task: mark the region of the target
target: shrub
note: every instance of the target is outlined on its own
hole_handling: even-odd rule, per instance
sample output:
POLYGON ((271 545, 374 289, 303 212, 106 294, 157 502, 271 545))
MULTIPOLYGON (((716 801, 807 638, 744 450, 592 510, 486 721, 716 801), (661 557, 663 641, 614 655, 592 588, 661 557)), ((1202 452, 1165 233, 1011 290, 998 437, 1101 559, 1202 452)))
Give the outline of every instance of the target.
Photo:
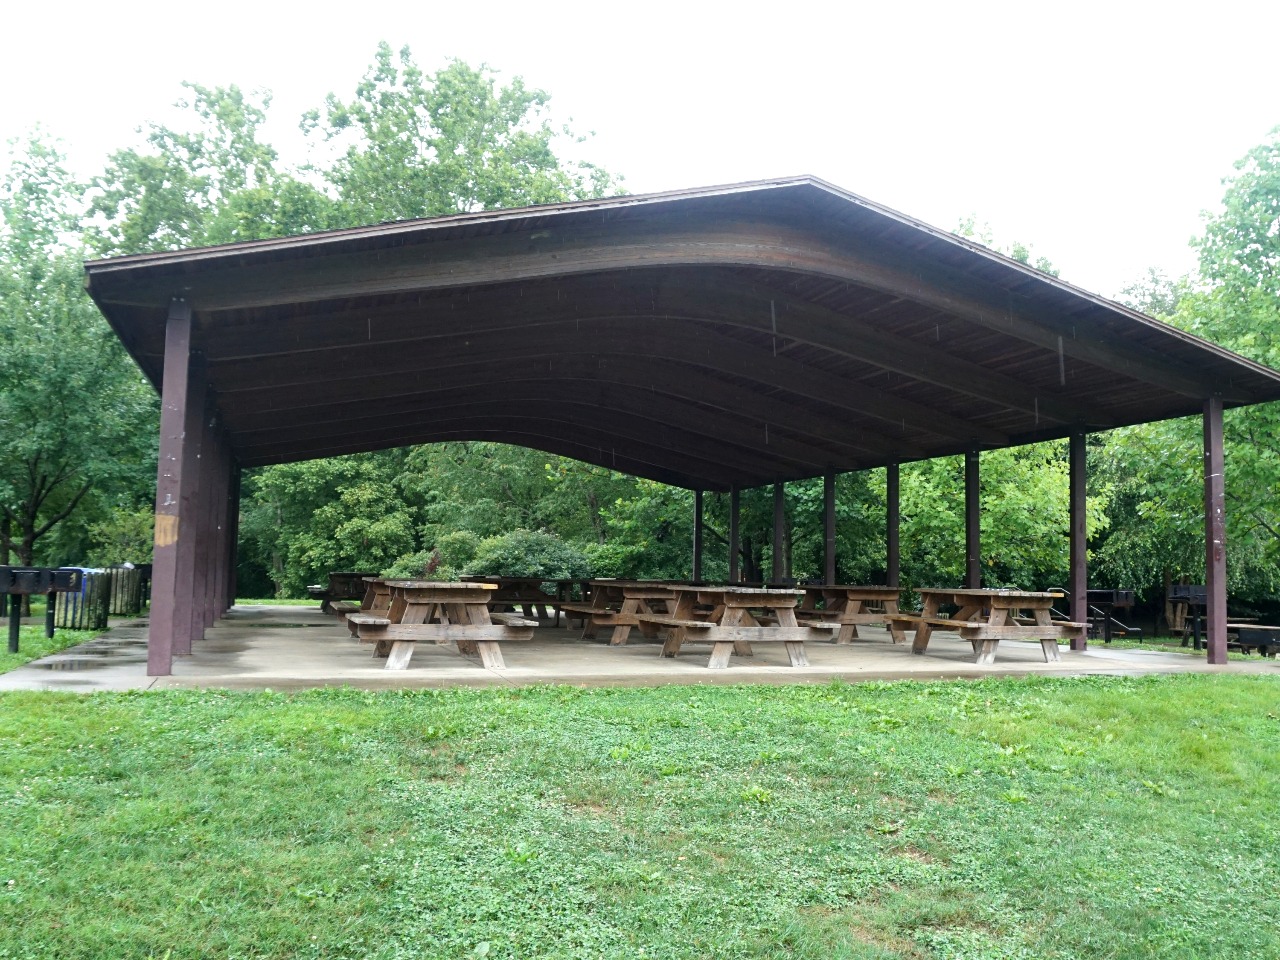
POLYGON ((436 541, 435 549, 439 556, 440 565, 460 570, 466 568, 475 557, 482 541, 478 535, 468 530, 460 530, 441 535, 436 541))
POLYGON ((403 555, 396 560, 394 564, 381 572, 382 578, 393 579, 431 580, 447 582, 458 580, 458 568, 443 563, 437 550, 424 550, 403 555))
POLYGON ((538 531, 517 530, 486 539, 481 542, 471 563, 466 566, 466 573, 474 575, 523 577, 543 577, 547 579, 583 579, 590 576, 590 565, 585 555, 577 548, 562 541, 554 534, 538 531))

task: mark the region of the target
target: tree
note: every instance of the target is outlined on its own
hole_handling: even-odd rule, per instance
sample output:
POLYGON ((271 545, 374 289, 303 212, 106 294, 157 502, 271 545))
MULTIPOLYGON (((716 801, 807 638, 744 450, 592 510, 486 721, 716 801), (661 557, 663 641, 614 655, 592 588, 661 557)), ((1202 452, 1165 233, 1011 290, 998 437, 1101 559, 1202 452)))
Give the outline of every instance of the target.
MULTIPOLYGON (((1153 273, 1125 293, 1132 305, 1274 368, 1280 366, 1280 133, 1279 127, 1235 165, 1237 173, 1224 181, 1226 189, 1221 210, 1206 216, 1205 234, 1193 243, 1200 252, 1199 282, 1169 281, 1153 273)), ((1112 529, 1099 547, 1098 573, 1116 583, 1148 587, 1182 577, 1202 581, 1204 573, 1201 443, 1198 417, 1113 431, 1103 449, 1102 468, 1113 484, 1117 501, 1112 529)), ((1258 602, 1272 597, 1280 585, 1280 404, 1263 404, 1225 412, 1224 425, 1230 589, 1235 599, 1258 602)))
POLYGON ((493 72, 482 64, 478 69, 456 60, 429 77, 414 63, 408 46, 396 53, 384 42, 350 102, 330 93, 322 110, 312 110, 304 119, 302 129, 343 151, 322 174, 338 194, 342 220, 354 225, 602 196, 617 185, 614 177, 598 166, 561 157, 556 148, 580 140, 565 127, 556 130, 548 116, 549 97, 544 91, 527 89, 519 76, 500 89, 493 72))
POLYGON ((68 175, 57 147, 37 134, 19 148, 13 144, 9 166, 0 185, 0 409, 0 561, 15 553, 21 565, 35 562, 41 540, 86 503, 94 493, 108 499, 113 488, 138 484, 140 471, 154 473, 154 460, 148 460, 149 429, 158 416, 155 398, 84 291, 80 250, 71 243, 82 208, 83 188, 68 175))
POLYGON ((192 95, 176 105, 193 113, 197 128, 187 132, 152 123, 145 140, 149 149, 130 148, 114 152, 104 173, 96 179, 90 213, 103 222, 90 233, 95 246, 104 255, 126 254, 285 236, 333 226, 334 203, 318 188, 277 167, 277 151, 258 137, 272 99, 267 92, 245 94, 237 86, 209 88, 185 82, 192 95))

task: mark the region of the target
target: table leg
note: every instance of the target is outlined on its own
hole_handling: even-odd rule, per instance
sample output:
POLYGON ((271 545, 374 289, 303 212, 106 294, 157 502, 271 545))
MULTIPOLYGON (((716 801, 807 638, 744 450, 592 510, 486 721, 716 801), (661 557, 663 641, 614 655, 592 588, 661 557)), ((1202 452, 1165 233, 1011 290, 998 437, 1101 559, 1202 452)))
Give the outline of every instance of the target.
POLYGON ((713 643, 711 655, 708 664, 708 668, 715 669, 719 669, 728 668, 731 655, 734 651, 735 645, 732 641, 717 641, 713 643))
MULTIPOLYGON (((901 625, 890 620, 886 619, 886 624, 890 633, 892 642, 896 644, 905 642, 905 633, 901 625)), ((884 612, 886 617, 900 613, 898 600, 884 600, 884 612)))
MULTIPOLYGON (((609 645, 615 646, 626 645, 631 628, 630 624, 620 622, 615 624, 609 645)), ((626 598, 619 609, 619 618, 626 616, 634 618, 639 609, 641 602, 633 598, 626 598)))
POLYGON ((922 620, 917 624, 912 645, 912 654, 922 655, 926 652, 931 634, 931 627, 925 620, 936 617, 939 601, 935 596, 930 595, 925 599, 922 609, 922 620))
POLYGON ((996 639, 974 641, 977 652, 975 659, 976 665, 992 665, 994 662, 996 649, 998 644, 996 639))
MULTIPOLYGON (((1040 642, 1044 656, 1045 662, 1061 662, 1061 656, 1056 638, 1041 638, 1040 642)), ((1038 626, 1048 626, 1052 624, 1052 618, 1048 609, 1037 609, 1032 612, 1038 626)))
POLYGON ((413 653, 416 643, 412 641, 399 640, 391 643, 390 651, 384 668, 388 670, 406 670, 413 653))
MULTIPOLYGON (((685 637, 685 627, 675 627, 669 629, 660 652, 660 657, 677 657, 685 637)), ((693 615, 696 605, 696 597, 690 593, 680 592, 674 606, 672 616, 676 619, 695 619, 693 615)))
POLYGON ((852 617, 862 612, 863 604, 862 600, 850 600, 846 598, 837 598, 829 602, 829 607, 839 612, 838 620, 842 625, 835 642, 839 644, 847 644, 859 638, 857 626, 852 617))
MULTIPOLYGON (((741 607, 723 607, 723 615, 717 622, 722 626, 754 626, 758 624, 747 610, 741 607)), ((732 644, 734 654, 747 657, 754 655, 748 640, 735 640, 732 644)))
MULTIPOLYGON (((809 666, 804 641, 784 641, 784 647, 788 655, 791 667, 809 666)), ((780 627, 789 628, 798 626, 797 620, 794 609, 789 607, 781 607, 774 610, 780 627)))

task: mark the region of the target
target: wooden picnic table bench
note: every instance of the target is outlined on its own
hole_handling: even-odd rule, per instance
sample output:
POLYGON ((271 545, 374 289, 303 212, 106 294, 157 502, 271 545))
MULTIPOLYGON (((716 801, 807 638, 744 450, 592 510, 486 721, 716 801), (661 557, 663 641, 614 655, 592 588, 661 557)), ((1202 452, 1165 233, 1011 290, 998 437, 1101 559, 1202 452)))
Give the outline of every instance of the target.
POLYGON ((499 642, 532 639, 536 621, 505 613, 490 614, 487 597, 497 586, 487 582, 385 581, 390 601, 385 613, 360 613, 348 615, 347 620, 361 641, 375 644, 375 656, 387 656, 386 669, 406 669, 417 644, 423 642, 439 645, 453 642, 461 654, 479 657, 485 668, 500 669, 506 667, 499 642))
POLYGON ((973 646, 975 664, 992 665, 999 640, 1034 640, 1039 642, 1046 662, 1061 661, 1057 640, 1084 637, 1088 624, 1051 620, 1050 607, 1063 595, 1052 592, 1035 592, 1004 589, 946 588, 922 588, 918 591, 923 599, 921 614, 896 614, 885 617, 892 631, 900 632, 909 627, 914 627, 913 653, 923 655, 926 651, 932 632, 938 629, 955 631, 973 646), (939 615, 940 606, 953 605, 959 608, 955 614, 944 618, 939 615), (1018 611, 1030 612, 1030 622, 1018 622, 1018 611))
POLYGON ((804 644, 807 639, 841 629, 838 623, 814 622, 799 624, 794 610, 802 595, 799 590, 789 588, 780 590, 706 585, 671 585, 675 598, 671 614, 636 614, 637 625, 646 636, 657 638, 660 629, 667 632, 660 656, 675 657, 686 643, 710 642, 712 647, 708 668, 719 669, 728 667, 731 655, 753 656, 752 643, 778 642, 783 644, 791 666, 808 666, 804 644))
POLYGON ((600 627, 613 627, 610 645, 624 645, 628 642, 632 627, 638 626, 640 615, 667 615, 674 601, 673 589, 671 584, 646 581, 591 580, 591 598, 589 603, 565 603, 560 607, 571 620, 581 620, 583 624, 582 639, 594 639, 600 627))
POLYGON ((344 571, 330 572, 328 585, 308 585, 306 589, 311 597, 321 602, 321 612, 333 613, 334 601, 360 600, 365 591, 364 578, 375 575, 368 572, 344 571))
POLYGON ((1236 644, 1242 652, 1247 654, 1256 649, 1261 656, 1275 657, 1280 649, 1280 627, 1248 622, 1233 621, 1226 624, 1228 634, 1234 633, 1236 637, 1236 644))
POLYGON ((882 585, 832 585, 810 584, 797 587, 804 591, 804 597, 795 613, 802 622, 817 621, 837 624, 839 628, 834 640, 838 644, 847 644, 858 638, 857 624, 886 623, 886 617, 899 613, 899 588, 882 585), (871 607, 880 607, 878 612, 871 607))
POLYGON ((558 624, 563 605, 570 601, 573 589, 582 587, 582 581, 567 579, 528 577, 488 576, 468 576, 461 579, 465 582, 479 582, 496 584, 497 588, 490 596, 489 604, 491 611, 506 612, 520 612, 527 618, 552 619, 558 624), (549 585, 553 592, 545 590, 549 585))

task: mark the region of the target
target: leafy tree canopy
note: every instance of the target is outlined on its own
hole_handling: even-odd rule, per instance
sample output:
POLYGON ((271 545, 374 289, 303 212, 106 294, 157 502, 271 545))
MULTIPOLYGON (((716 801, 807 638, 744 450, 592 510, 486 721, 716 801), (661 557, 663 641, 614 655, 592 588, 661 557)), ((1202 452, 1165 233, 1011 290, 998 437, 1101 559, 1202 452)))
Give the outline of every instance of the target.
POLYGON ((344 150, 323 175, 336 192, 344 221, 361 224, 598 197, 616 188, 617 180, 600 167, 581 161, 568 161, 555 151, 562 141, 582 142, 565 127, 555 128, 548 117, 548 94, 527 88, 519 77, 499 89, 494 72, 484 65, 474 68, 455 60, 429 77, 416 65, 407 46, 395 54, 387 43, 381 43, 375 61, 349 101, 330 93, 323 108, 311 111, 304 119, 302 129, 344 150))

